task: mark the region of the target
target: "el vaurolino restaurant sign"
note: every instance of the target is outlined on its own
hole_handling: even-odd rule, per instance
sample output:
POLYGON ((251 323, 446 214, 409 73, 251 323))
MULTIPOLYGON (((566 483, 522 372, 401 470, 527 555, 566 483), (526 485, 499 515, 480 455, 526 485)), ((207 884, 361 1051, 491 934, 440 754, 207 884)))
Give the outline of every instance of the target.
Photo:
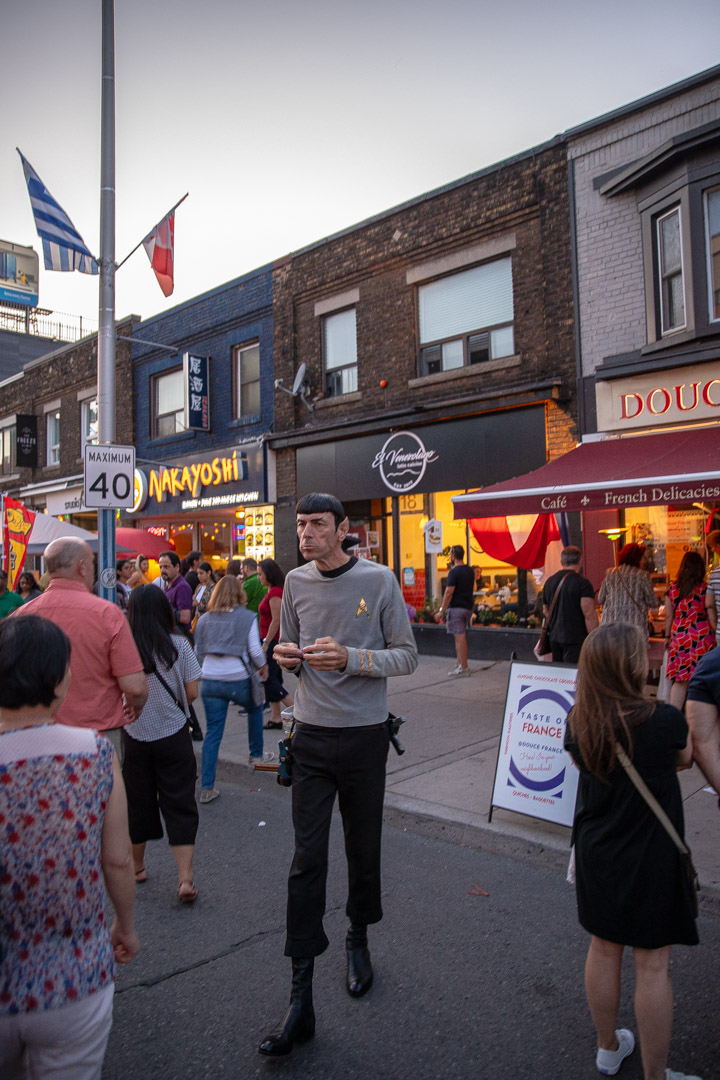
POLYGON ((382 433, 307 445, 297 448, 296 455, 298 497, 313 491, 329 491, 344 500, 365 499, 477 487, 507 479, 545 463, 545 413, 543 407, 531 406, 508 413, 501 412, 429 424, 382 433), (512 437, 511 431, 515 424, 523 438, 512 437))

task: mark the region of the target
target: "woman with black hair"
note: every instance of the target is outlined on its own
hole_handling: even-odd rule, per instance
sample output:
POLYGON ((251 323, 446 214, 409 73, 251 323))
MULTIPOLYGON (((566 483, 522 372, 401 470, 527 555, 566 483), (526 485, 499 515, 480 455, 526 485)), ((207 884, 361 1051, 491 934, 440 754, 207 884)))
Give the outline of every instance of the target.
POLYGON ((178 870, 178 900, 191 904, 197 896, 193 875, 192 863, 199 816, 195 798, 196 764, 188 726, 189 703, 197 697, 201 669, 187 639, 176 627, 172 608, 164 593, 153 586, 138 586, 131 594, 128 606, 128 619, 148 679, 149 697, 140 715, 123 729, 123 775, 128 795, 129 821, 136 882, 147 881, 144 858, 146 841, 163 838, 162 815, 178 870))
POLYGON ((668 650, 667 677, 673 680, 669 697, 670 704, 682 710, 686 699, 688 686, 699 658, 716 645, 717 614, 714 596, 705 583, 706 566, 703 557, 696 551, 686 551, 681 561, 676 581, 671 584, 666 597, 666 615, 665 622, 666 646, 668 650))
POLYGON ((197 567, 197 574, 199 583, 194 593, 192 613, 193 621, 193 630, 197 621, 206 611, 215 585, 217 580, 213 571, 211 564, 206 561, 201 561, 197 567))
POLYGON ((280 704, 285 708, 293 706, 293 700, 283 684, 282 671, 273 656, 275 645, 279 639, 281 606, 285 575, 278 563, 274 559, 267 558, 258 563, 258 574, 260 582, 267 590, 258 608, 260 634, 262 647, 267 657, 268 675, 265 685, 265 697, 271 708, 270 718, 264 727, 268 729, 282 729, 280 704))
POLYGON ((128 963, 140 949, 133 921, 134 886, 124 787, 110 741, 94 730, 53 722, 70 684, 70 641, 59 625, 32 614, 0 623, 0 819, 3 823, 3 842, 0 848, 0 1076, 71 1077, 75 1080, 99 1078, 112 1020, 115 963, 128 963), (111 926, 105 920, 105 889, 116 915, 111 926))
POLYGON ((24 571, 19 575, 16 587, 16 592, 22 597, 24 604, 43 594, 42 590, 39 586, 34 575, 31 571, 24 571))

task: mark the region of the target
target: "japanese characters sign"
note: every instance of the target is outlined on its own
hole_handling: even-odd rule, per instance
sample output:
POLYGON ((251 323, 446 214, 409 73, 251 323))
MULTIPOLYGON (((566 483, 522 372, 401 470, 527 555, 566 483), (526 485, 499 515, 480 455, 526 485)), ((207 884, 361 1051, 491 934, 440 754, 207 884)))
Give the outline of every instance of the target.
POLYGON ((183 357, 183 365, 185 389, 185 428, 203 431, 210 431, 210 413, 209 396, 210 392, 209 373, 209 357, 200 357, 186 352, 183 357))

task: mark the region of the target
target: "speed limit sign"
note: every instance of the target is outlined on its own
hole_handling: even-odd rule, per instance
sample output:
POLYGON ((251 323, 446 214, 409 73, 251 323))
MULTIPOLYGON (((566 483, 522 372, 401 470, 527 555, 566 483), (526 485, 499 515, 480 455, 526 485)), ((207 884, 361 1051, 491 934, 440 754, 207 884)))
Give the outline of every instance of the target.
POLYGON ((135 448, 131 446, 101 445, 86 445, 84 459, 84 503, 86 507, 102 509, 122 509, 132 506, 133 498, 135 459, 135 448))

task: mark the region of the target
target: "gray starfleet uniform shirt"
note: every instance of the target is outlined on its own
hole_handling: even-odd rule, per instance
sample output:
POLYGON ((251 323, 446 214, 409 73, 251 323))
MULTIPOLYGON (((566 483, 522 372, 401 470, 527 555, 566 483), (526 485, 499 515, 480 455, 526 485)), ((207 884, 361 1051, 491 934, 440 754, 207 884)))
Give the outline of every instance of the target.
POLYGON ((397 580, 389 568, 361 558, 344 571, 326 576, 312 562, 289 572, 286 578, 282 600, 280 640, 298 644, 301 649, 314 643, 318 637, 332 637, 349 651, 346 671, 318 671, 303 662, 298 670, 299 684, 294 697, 294 715, 299 721, 320 726, 335 727, 369 726, 387 720, 386 677, 413 673, 418 664, 418 654, 403 598, 397 580))

